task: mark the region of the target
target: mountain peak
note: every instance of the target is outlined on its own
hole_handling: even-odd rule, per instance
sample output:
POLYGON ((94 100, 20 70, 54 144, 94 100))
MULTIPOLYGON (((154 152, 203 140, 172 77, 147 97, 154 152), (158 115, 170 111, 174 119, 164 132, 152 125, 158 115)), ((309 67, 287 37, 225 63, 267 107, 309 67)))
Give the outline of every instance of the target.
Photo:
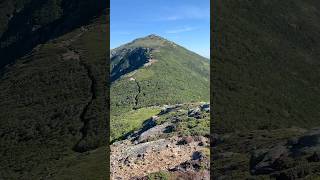
POLYGON ((140 42, 144 42, 148 44, 151 42, 153 42, 152 44, 156 43, 160 45, 160 44, 167 43, 172 43, 172 42, 158 35, 154 34, 149 34, 151 35, 148 35, 144 37, 138 38, 131 42, 134 42, 132 43, 140 42))
POLYGON ((113 51, 118 50, 124 49, 141 48, 148 48, 157 49, 157 48, 169 45, 172 45, 177 46, 173 42, 166 39, 158 35, 154 34, 151 34, 144 37, 138 38, 132 41, 117 48, 113 49, 113 51))
POLYGON ((166 39, 158 35, 154 34, 151 34, 143 38, 146 39, 160 39, 164 40, 166 39))

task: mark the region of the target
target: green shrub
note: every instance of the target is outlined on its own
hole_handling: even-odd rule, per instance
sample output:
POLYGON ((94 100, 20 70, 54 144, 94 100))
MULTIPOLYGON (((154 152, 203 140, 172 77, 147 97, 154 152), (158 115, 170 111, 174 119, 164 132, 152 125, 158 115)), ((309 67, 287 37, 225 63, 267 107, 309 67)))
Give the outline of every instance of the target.
POLYGON ((169 178, 169 173, 161 171, 162 172, 151 173, 153 174, 148 175, 148 179, 151 180, 168 180, 169 178))

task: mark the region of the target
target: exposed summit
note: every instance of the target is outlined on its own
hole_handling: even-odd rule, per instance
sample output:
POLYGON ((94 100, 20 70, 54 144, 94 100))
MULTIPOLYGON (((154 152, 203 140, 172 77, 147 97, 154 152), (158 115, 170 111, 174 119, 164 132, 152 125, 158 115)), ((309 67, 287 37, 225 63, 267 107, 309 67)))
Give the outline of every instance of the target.
POLYGON ((165 46, 176 46, 176 44, 160 36, 154 34, 150 34, 150 35, 144 37, 138 38, 130 42, 120 46, 116 48, 111 50, 111 57, 115 52, 116 51, 120 51, 124 49, 141 48, 152 48, 154 49, 165 46))

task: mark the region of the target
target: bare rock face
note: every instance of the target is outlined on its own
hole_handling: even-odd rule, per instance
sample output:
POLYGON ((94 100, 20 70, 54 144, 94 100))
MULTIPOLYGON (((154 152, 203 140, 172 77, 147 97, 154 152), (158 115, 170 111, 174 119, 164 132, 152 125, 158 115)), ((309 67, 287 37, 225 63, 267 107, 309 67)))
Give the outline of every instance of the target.
POLYGON ((119 78, 119 77, 123 75, 131 72, 141 67, 146 63, 148 63, 149 59, 150 49, 148 48, 138 47, 140 48, 119 49, 113 50, 111 54, 111 80, 112 82, 119 78))
POLYGON ((168 127, 172 124, 168 122, 167 122, 166 123, 156 126, 144 132, 138 137, 138 141, 141 142, 145 142, 149 140, 150 139, 155 138, 161 134, 162 134, 166 131, 167 127, 168 127))

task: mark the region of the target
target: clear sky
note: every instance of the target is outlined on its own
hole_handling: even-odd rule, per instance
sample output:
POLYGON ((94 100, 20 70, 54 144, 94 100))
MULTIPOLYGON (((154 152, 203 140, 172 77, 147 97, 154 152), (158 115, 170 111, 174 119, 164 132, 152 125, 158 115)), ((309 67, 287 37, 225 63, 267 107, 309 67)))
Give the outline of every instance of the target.
POLYGON ((111 48, 114 48, 131 41, 137 38, 146 36, 150 34, 156 34, 185 47, 205 57, 210 58, 210 0, 111 0, 110 15, 111 24, 110 28, 111 48))

